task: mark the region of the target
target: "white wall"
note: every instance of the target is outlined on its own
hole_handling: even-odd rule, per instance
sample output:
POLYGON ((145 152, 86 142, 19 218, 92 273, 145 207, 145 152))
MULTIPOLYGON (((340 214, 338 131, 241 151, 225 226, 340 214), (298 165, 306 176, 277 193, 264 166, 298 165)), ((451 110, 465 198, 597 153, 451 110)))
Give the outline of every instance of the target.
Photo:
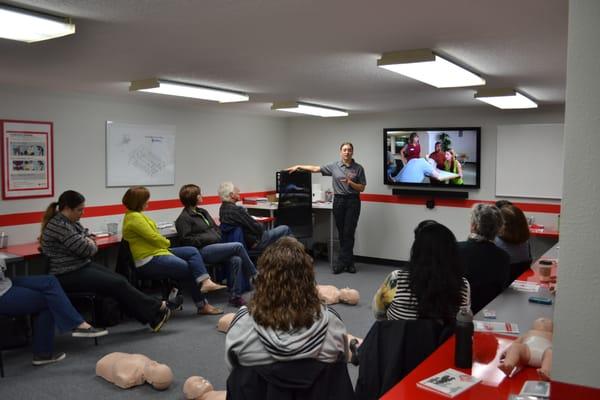
POLYGON ((595 170, 600 160, 600 134, 599 130, 600 84, 597 75, 600 70, 600 43, 597 39, 600 35, 600 3, 596 0, 570 1, 569 16, 566 107, 565 120, 565 162, 563 176, 563 216, 561 224, 559 283, 554 316, 555 326, 553 368, 553 380, 600 388, 600 375, 598 371, 598 360, 600 356, 600 317, 600 270, 598 266, 600 235, 600 183, 581 172, 595 170))
MULTIPOLYGON (((176 185, 151 187, 152 200, 177 198, 179 187, 186 183, 196 183, 202 187, 204 195, 216 195, 219 183, 224 180, 233 180, 243 192, 273 190, 275 186, 275 167, 283 165, 287 148, 286 119, 254 116, 231 112, 202 111, 195 106, 172 108, 86 96, 17 90, 0 89, 0 118, 47 121, 54 121, 55 199, 63 190, 72 189, 83 192, 89 206, 97 205, 120 204, 125 188, 105 188, 105 120, 134 123, 176 125, 176 185)), ((44 210, 52 198, 0 201, 0 215, 44 210)), ((32 242, 38 234, 38 223, 13 227, 0 227, 10 235, 10 244, 32 242)), ((83 219, 84 224, 94 230, 105 229, 106 222, 121 222, 121 216, 83 219)), ((152 212, 153 217, 160 221, 171 221, 178 215, 179 209, 152 212)))
MULTIPOLYGON (((563 121, 563 107, 547 107, 532 111, 502 111, 483 106, 470 109, 441 109, 352 116, 340 119, 292 118, 289 124, 288 164, 323 164, 337 160, 339 156, 339 145, 344 141, 351 141, 355 146, 355 160, 365 167, 367 180, 366 193, 391 195, 391 187, 383 185, 383 128, 443 126, 482 126, 481 189, 470 191, 469 199, 479 200, 495 200, 495 163, 497 126, 508 124, 559 123, 563 121)), ((356 239, 355 255, 391 259, 407 260, 414 228, 421 220, 431 218, 447 225, 456 235, 458 240, 464 240, 468 233, 468 209, 462 208, 437 207, 433 210, 428 210, 424 206, 363 202, 356 239)), ((549 228, 556 228, 557 218, 555 214, 527 213, 549 228)), ((324 189, 331 187, 330 179, 313 174, 313 182, 322 184, 324 189)), ((512 199, 516 201, 556 204, 558 202, 533 199, 512 199)), ((530 167, 523 165, 526 170, 530 167)))

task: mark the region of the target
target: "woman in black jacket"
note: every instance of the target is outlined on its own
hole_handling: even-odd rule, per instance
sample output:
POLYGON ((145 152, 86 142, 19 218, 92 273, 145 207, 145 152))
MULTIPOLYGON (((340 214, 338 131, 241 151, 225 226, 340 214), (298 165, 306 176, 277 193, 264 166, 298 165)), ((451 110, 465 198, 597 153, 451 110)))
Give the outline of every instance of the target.
POLYGON ((200 188, 193 184, 187 184, 180 189, 179 198, 184 208, 175 223, 181 245, 197 247, 206 263, 224 263, 230 270, 230 274, 233 278, 233 287, 229 302, 233 306, 239 307, 246 304, 241 296, 243 277, 250 279, 257 274, 255 266, 249 257, 243 244, 235 242, 231 243, 223 243, 220 230, 207 210, 196 206, 202 201, 200 188))

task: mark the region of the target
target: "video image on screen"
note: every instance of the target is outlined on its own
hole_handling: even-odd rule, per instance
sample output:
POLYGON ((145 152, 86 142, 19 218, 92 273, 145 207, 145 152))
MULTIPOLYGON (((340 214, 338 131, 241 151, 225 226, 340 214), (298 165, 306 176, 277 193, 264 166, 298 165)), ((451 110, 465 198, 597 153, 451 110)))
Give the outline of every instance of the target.
POLYGON ((406 128, 392 129, 384 129, 384 183, 392 185, 403 185, 453 187, 480 187, 479 175, 480 169, 480 128, 406 128))

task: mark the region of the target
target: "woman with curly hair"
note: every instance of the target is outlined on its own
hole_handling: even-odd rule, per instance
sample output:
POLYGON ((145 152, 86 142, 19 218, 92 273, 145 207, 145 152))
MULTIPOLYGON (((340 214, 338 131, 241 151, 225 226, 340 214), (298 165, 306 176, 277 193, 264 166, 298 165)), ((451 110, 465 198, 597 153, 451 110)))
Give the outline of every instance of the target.
POLYGON ((283 237, 266 249, 257 262, 259 273, 255 281, 255 294, 249 305, 241 307, 232 321, 226 339, 226 362, 230 371, 237 362, 243 366, 253 366, 271 364, 276 362, 309 359, 331 363, 344 359, 347 350, 345 326, 337 313, 320 302, 316 286, 312 259, 306 252, 303 245, 292 237, 283 237))

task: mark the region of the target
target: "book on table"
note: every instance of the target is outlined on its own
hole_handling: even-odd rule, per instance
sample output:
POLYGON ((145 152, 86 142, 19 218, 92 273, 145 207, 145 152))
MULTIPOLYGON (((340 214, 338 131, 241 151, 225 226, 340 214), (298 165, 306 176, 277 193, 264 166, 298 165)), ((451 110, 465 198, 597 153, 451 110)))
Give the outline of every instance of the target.
POLYGON ((448 397, 454 397, 469 389, 481 381, 481 379, 454 369, 449 368, 433 376, 427 378, 417 383, 417 386, 423 389, 432 391, 448 397))

